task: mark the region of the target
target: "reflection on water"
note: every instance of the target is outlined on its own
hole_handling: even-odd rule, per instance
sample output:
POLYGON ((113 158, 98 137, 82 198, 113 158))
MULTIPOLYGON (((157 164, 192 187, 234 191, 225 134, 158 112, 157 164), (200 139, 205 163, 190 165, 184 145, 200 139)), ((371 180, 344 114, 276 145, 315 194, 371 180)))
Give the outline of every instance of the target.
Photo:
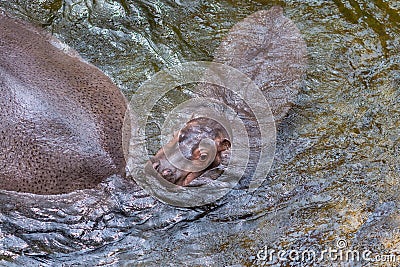
MULTIPOLYGON (((234 2, 204 1, 43 1, 39 3, 1 0, 0 6, 21 17, 40 23, 109 75, 128 97, 148 78, 163 67, 190 60, 209 60, 222 37, 235 22, 260 9, 267 9, 276 4, 283 6, 286 14, 300 29, 307 43, 309 67, 302 91, 292 111, 279 127, 277 153, 274 165, 266 182, 252 195, 237 189, 213 205, 192 209, 176 208, 162 204, 150 197, 132 183, 113 177, 98 189, 75 193, 67 196, 39 197, 2 192, 0 196, 0 264, 31 265, 45 264, 92 265, 116 265, 141 263, 145 266, 164 265, 183 262, 196 266, 223 266, 236 264, 246 266, 257 264, 257 252, 266 245, 274 249, 321 249, 335 245, 339 238, 345 239, 349 247, 368 248, 375 253, 389 254, 400 247, 399 214, 399 141, 400 117, 399 110, 400 60, 399 13, 400 7, 396 2, 351 0, 333 1, 246 1, 234 2)), ((352 266, 366 265, 355 261, 352 266)))

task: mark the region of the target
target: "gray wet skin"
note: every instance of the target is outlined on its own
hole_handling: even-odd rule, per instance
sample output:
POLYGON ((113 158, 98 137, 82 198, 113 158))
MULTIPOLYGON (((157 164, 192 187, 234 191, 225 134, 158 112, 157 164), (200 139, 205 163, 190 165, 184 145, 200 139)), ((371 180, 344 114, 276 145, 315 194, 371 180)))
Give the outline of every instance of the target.
POLYGON ((120 90, 99 69, 85 62, 73 51, 66 52, 59 49, 60 42, 49 35, 29 24, 0 13, 0 108, 0 129, 1 133, 0 146, 0 189, 41 194, 55 194, 66 193, 80 189, 92 188, 109 176, 115 174, 125 175, 125 164, 121 144, 121 130, 126 107, 126 102, 120 90))

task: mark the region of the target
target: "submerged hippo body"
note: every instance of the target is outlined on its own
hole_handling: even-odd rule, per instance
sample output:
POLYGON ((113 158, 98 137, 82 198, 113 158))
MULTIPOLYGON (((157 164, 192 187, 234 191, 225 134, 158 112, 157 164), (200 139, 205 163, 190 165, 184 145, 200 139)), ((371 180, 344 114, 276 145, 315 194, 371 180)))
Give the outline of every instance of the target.
POLYGON ((66 193, 79 189, 92 188, 108 176, 115 174, 125 175, 125 164, 121 143, 121 130, 126 107, 126 102, 121 92, 99 69, 85 62, 73 51, 63 51, 58 40, 26 23, 12 18, 0 12, 0 129, 1 133, 0 146, 0 189, 41 194, 53 194, 66 193))

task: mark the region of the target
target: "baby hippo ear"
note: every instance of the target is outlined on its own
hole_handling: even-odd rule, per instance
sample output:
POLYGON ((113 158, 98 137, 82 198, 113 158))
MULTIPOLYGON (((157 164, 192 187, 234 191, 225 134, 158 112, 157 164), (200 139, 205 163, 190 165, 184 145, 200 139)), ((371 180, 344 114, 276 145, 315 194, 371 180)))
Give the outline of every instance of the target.
POLYGON ((223 138, 218 144, 218 151, 221 152, 219 151, 224 151, 230 149, 231 145, 231 143, 229 139, 225 138, 223 138))

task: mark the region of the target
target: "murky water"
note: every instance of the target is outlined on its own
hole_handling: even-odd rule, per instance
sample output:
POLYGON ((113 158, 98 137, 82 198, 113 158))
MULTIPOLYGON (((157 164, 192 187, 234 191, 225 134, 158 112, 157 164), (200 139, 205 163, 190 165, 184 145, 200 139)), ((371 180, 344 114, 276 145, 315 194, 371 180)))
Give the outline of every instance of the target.
MULTIPOLYGON (((111 77, 129 97, 145 80, 164 67, 190 60, 210 60, 221 39, 235 22, 258 10, 280 5, 284 7, 285 15, 295 22, 307 42, 309 65, 305 81, 295 106, 279 127, 276 159, 266 182, 252 194, 242 190, 234 190, 213 205, 190 209, 172 207, 158 202, 132 183, 113 176, 99 188, 62 196, 42 197, 4 192, 0 192, 0 264, 12 266, 26 265, 75 266, 180 266, 239 266, 264 265, 256 256, 263 257, 265 246, 272 250, 315 251, 319 253, 325 249, 337 249, 370 250, 373 256, 394 254, 400 259, 399 170, 400 98, 400 3, 396 1, 335 0, 331 1, 110 1, 0 1, 0 6, 19 17, 40 23, 111 77)), ((351 263, 325 257, 325 262, 279 261, 276 252, 273 260, 266 259, 266 266, 367 266, 372 263, 357 260, 351 263)), ((374 266, 398 266, 398 263, 378 262, 374 266)))

